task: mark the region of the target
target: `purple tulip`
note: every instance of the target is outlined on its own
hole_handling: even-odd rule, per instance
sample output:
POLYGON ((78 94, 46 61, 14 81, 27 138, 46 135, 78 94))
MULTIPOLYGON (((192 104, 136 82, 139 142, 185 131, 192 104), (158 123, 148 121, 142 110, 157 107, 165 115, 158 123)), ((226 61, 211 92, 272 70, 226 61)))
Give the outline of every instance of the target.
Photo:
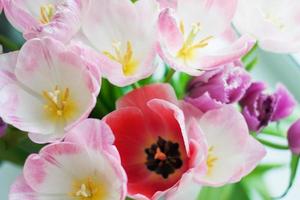
POLYGON ((200 76, 195 78, 189 83, 188 88, 188 95, 185 100, 197 107, 202 111, 205 112, 209 110, 221 107, 224 104, 229 104, 237 102, 243 97, 247 89, 251 83, 251 78, 248 72, 242 67, 242 63, 238 61, 225 65, 222 67, 215 70, 206 72, 200 76))
POLYGON ((4 136, 6 132, 7 126, 7 125, 0 117, 0 138, 4 136))
POLYGON ((292 124, 288 131, 288 141, 290 149, 293 153, 299 155, 300 153, 300 119, 298 120, 292 124))
POLYGON ((266 88, 265 84, 261 82, 255 82, 249 87, 244 97, 240 102, 240 104, 243 108, 242 112, 247 122, 248 126, 251 131, 256 131, 256 132, 260 131, 263 127, 267 126, 271 121, 278 121, 290 115, 293 111, 296 105, 296 101, 294 98, 284 86, 279 83, 276 90, 274 94, 265 94, 264 92, 266 88))

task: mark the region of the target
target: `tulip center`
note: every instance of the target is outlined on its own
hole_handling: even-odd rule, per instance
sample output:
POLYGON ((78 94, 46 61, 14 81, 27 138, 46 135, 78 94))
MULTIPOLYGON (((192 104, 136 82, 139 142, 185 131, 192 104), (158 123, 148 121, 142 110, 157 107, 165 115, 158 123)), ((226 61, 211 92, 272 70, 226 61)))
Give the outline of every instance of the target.
POLYGON ((73 182, 73 191, 68 195, 73 198, 71 199, 78 200, 102 200, 107 199, 107 189, 104 183, 97 181, 94 180, 90 177, 87 178, 83 180, 73 182))
POLYGON ((75 104, 70 97, 70 92, 68 88, 62 90, 57 86, 56 86, 53 91, 43 91, 43 93, 42 93, 46 103, 44 106, 45 111, 47 115, 50 119, 55 121, 58 120, 65 120, 71 118, 74 114, 76 110, 76 108, 75 104))
POLYGON ((207 169, 207 174, 208 176, 212 174, 213 166, 214 168, 215 163, 218 159, 213 153, 214 148, 213 146, 209 148, 208 152, 207 161, 206 159, 207 169))
POLYGON ((53 4, 47 4, 40 7, 40 22, 43 24, 48 24, 52 19, 55 13, 55 8, 53 4))
MULTIPOLYGON (((177 53, 177 58, 179 58, 186 62, 195 58, 196 50, 203 48, 207 46, 209 41, 210 40, 214 37, 213 36, 209 36, 199 41, 195 41, 196 37, 199 33, 201 30, 201 28, 200 23, 195 23, 193 24, 192 25, 192 29, 184 42, 182 47, 177 53)), ((181 20, 180 25, 180 30, 183 35, 185 35, 185 29, 184 24, 181 20)))
POLYGON ((148 170, 152 171, 160 175, 165 179, 166 179, 178 169, 180 169, 183 163, 180 156, 179 145, 178 143, 174 143, 171 141, 167 141, 161 137, 159 137, 156 143, 152 144, 150 147, 145 149, 145 152, 147 156, 147 159, 145 164, 148 170))
POLYGON ((127 42, 126 51, 123 53, 122 54, 121 47, 121 42, 116 42, 112 43, 113 49, 114 47, 115 54, 113 54, 107 51, 105 51, 102 53, 111 59, 121 64, 122 66, 123 72, 126 76, 130 76, 134 74, 137 70, 139 63, 134 57, 132 47, 132 45, 130 41, 127 42))

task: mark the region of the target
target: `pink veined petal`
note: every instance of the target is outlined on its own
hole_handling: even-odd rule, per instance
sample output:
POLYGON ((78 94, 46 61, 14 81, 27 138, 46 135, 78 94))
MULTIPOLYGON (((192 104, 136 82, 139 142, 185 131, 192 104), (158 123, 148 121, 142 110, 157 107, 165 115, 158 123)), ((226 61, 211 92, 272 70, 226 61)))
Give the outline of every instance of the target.
POLYGON ((99 120, 93 119, 86 119, 77 125, 68 132, 65 138, 65 141, 74 143, 78 144, 87 148, 91 148, 96 150, 99 151, 107 152, 113 155, 114 155, 115 159, 120 160, 119 155, 116 151, 115 147, 113 145, 115 139, 113 134, 110 128, 106 123, 99 120))
POLYGON ((188 172, 184 174, 181 179, 177 185, 169 189, 164 196, 166 200, 173 200, 192 199, 190 200, 195 199, 198 197, 201 187, 202 186, 198 183, 194 181, 193 176, 194 176, 192 172, 188 172))
POLYGON ((9 196, 9 200, 21 200, 19 199, 26 200, 38 200, 37 197, 36 193, 27 183, 22 174, 21 176, 17 178, 13 184, 11 186, 9 196))
POLYGON ((126 86, 149 76, 155 71, 156 67, 154 60, 156 55, 157 37, 157 17, 159 9, 157 8, 155 0, 143 0, 139 1, 134 4, 129 1, 121 1, 112 0, 108 2, 101 0, 91 2, 90 6, 90 10, 83 22, 83 32, 88 40, 88 45, 92 47, 97 54, 101 54, 99 58, 100 65, 99 66, 101 72, 109 81, 118 86, 126 86), (132 74, 126 74, 123 68, 123 63, 112 58, 103 52, 109 52, 114 54, 116 44, 120 46, 121 49, 126 48, 127 43, 131 44, 133 57, 137 62, 136 68, 132 74), (119 13, 119 15, 114 15, 114 13, 119 13), (147 24, 143 23, 147 20, 147 24))
MULTIPOLYGON (((182 47, 184 40, 183 36, 178 27, 174 17, 171 16, 171 14, 172 10, 168 9, 164 9, 160 14, 159 19, 159 27, 160 41, 162 46, 164 46, 165 45, 170 51, 175 53, 182 47)), ((165 47, 160 47, 163 48, 165 47)))
POLYGON ((212 34, 219 34, 223 32, 230 24, 235 12, 237 5, 238 0, 225 0, 221 1, 217 0, 177 0, 177 11, 180 19, 184 21, 184 23, 190 26, 194 23, 200 22, 203 27, 205 32, 212 34))
POLYGON ((70 0, 51 0, 41 1, 34 3, 30 1, 10 0, 4 0, 5 12, 8 19, 17 29, 21 31, 26 39, 32 39, 32 38, 49 36, 54 38, 63 42, 68 42, 78 31, 80 27, 81 23, 81 19, 84 13, 83 11, 89 1, 87 0, 83 2, 70 0), (42 6, 49 5, 47 4, 52 4, 54 7, 54 13, 49 23, 43 25, 40 21, 40 10, 42 6))
MULTIPOLYGON (((36 191, 40 193, 57 194, 64 194, 69 191, 72 191, 73 172, 77 169, 75 168, 67 174, 65 171, 66 164, 69 162, 69 157, 73 155, 78 155, 83 152, 83 149, 78 146, 74 144, 68 143, 61 144, 53 144, 47 146, 41 150, 40 154, 34 154, 30 155, 26 162, 24 166, 24 177, 27 183, 36 191), (53 185, 60 186, 58 187, 53 187, 53 185), (64 161, 61 159, 64 158, 64 161)), ((80 156, 77 160, 79 161, 80 156)), ((85 170, 84 168, 80 170, 85 170)))
POLYGON ((4 87, 7 84, 16 82, 16 78, 14 72, 16 65, 17 59, 19 52, 10 52, 12 53, 0 54, 0 88, 4 87))
POLYGON ((215 186, 220 186, 229 183, 236 182, 251 171, 265 155, 265 151, 262 145, 250 136, 246 124, 242 115, 231 106, 224 106, 223 108, 209 111, 200 119, 200 126, 207 140, 208 146, 211 150, 207 156, 213 156, 217 158, 217 160, 213 162, 211 171, 203 177, 197 177, 203 184, 215 186), (213 125, 218 123, 218 126, 213 125))

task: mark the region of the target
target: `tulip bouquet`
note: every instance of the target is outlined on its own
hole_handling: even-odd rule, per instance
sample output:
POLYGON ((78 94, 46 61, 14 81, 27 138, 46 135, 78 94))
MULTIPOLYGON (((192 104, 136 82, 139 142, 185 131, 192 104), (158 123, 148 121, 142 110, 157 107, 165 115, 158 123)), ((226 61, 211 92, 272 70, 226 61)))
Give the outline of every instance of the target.
POLYGON ((0 159, 23 166, 23 172, 11 186, 8 200, 121 200, 125 199, 150 200, 176 200, 217 199, 209 194, 225 193, 228 199, 249 199, 253 189, 265 199, 271 199, 261 183, 261 174, 275 167, 259 164, 266 155, 266 147, 292 151, 290 188, 294 181, 300 154, 300 121, 293 123, 299 115, 295 114, 297 103, 293 96, 283 84, 278 84, 276 91, 272 93, 264 82, 253 81, 251 70, 259 62, 256 56, 257 48, 278 53, 288 53, 300 51, 300 2, 296 0, 258 0, 252 1, 242 0, 75 0, 0 0, 2 13, 14 28, 21 32, 24 39, 21 47, 1 35, 0 40, 5 53, 0 54, 0 159), (261 138, 265 135, 287 141, 289 146, 261 138), (288 124, 290 128, 283 129, 280 124, 288 124))

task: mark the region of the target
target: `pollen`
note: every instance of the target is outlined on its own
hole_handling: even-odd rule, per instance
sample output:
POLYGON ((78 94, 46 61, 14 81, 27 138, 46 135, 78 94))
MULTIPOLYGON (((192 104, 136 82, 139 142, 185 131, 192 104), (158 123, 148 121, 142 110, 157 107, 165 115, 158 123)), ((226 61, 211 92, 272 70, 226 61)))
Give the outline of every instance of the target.
POLYGON ((214 148, 213 146, 209 148, 208 152, 208 156, 206 161, 207 167, 207 174, 209 177, 212 173, 215 163, 215 161, 216 163, 218 159, 215 155, 214 157, 213 150, 214 152, 214 148))
POLYGON ((53 91, 44 91, 43 90, 42 95, 44 98, 45 102, 44 107, 46 115, 52 120, 56 121, 59 120, 66 120, 71 118, 74 114, 76 110, 76 107, 74 102, 72 101, 69 88, 62 90, 57 86, 56 85, 53 91))
POLYGON ((72 186, 72 190, 69 194, 70 197, 75 200, 102 200, 107 199, 107 188, 105 184, 100 181, 98 181, 91 177, 87 177, 87 178, 81 180, 77 180, 73 182, 72 186))
MULTIPOLYGON (((195 23, 193 24, 192 25, 192 29, 186 39, 182 47, 177 53, 177 58, 179 58, 183 60, 185 62, 187 62, 194 59, 196 54, 196 50, 206 47, 209 43, 209 40, 213 39, 213 36, 208 36, 201 40, 197 42, 195 40, 197 36, 201 30, 201 26, 200 23, 195 23)), ((185 29, 183 21, 180 22, 180 27, 179 27, 182 34, 185 35, 185 29)))
POLYGON ((43 24, 48 24, 52 19, 55 13, 55 8, 53 4, 47 4, 40 7, 40 22, 43 24))
POLYGON ((128 41, 126 46, 126 50, 122 52, 122 48, 121 50, 122 45, 121 42, 113 42, 112 45, 114 49, 115 53, 116 54, 113 54, 107 51, 104 51, 103 54, 107 56, 109 58, 121 64, 122 66, 123 71, 124 75, 128 76, 135 75, 133 74, 137 71, 139 63, 134 57, 132 45, 130 41, 128 41))

